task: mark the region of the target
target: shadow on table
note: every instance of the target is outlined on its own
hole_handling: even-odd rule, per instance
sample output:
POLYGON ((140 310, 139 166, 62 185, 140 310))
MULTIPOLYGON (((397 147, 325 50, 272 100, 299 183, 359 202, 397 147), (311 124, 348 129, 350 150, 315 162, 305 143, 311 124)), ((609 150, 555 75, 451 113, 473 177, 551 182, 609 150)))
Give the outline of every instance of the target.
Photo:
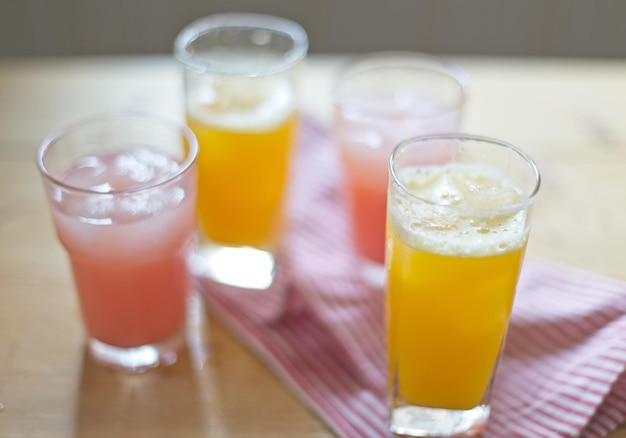
POLYGON ((134 375, 108 369, 96 364, 84 352, 80 379, 77 389, 73 438, 136 437, 165 438, 178 437, 189 438, 239 436, 256 436, 262 431, 263 436, 333 436, 328 430, 288 388, 280 382, 270 369, 211 312, 206 312, 202 301, 198 300, 195 315, 196 330, 190 330, 197 335, 188 337, 188 348, 174 365, 155 369, 134 375))
MULTIPOLYGON (((125 436, 131 437, 140 436, 161 437, 182 436, 186 437, 207 436, 220 429, 220 416, 216 414, 219 407, 219 387, 213 384, 215 371, 207 364, 206 347, 208 341, 207 330, 202 321, 196 321, 199 326, 194 336, 189 337, 187 347, 181 354, 177 362, 171 366, 149 370, 141 374, 131 374, 108 369, 93 362, 84 351, 81 378, 78 389, 75 421, 74 438, 91 438, 125 436)), ((205 314, 202 308, 196 315, 201 320, 205 314)))

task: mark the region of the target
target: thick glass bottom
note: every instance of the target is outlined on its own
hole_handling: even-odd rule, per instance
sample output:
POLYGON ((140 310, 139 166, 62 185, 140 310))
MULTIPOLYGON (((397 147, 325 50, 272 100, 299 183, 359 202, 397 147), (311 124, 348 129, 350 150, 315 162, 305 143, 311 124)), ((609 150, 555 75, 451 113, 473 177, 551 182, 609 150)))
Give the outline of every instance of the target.
POLYGON ((250 247, 241 247, 223 246, 215 244, 205 244, 198 247, 191 261, 191 268, 195 275, 209 278, 218 283, 249 289, 268 289, 273 283, 276 270, 276 259, 272 253, 250 247))
POLYGON ((449 437, 461 435, 468 436, 478 435, 484 430, 490 413, 490 407, 486 405, 481 405, 469 410, 451 410, 421 407, 408 405, 392 408, 389 430, 396 435, 415 437, 449 437))
POLYGON ((176 335, 162 342, 130 348, 122 348, 106 344, 90 337, 88 344, 88 348, 90 356, 95 362, 108 367, 134 373, 140 373, 155 367, 171 365, 177 361, 179 353, 185 343, 185 330, 184 327, 176 335))

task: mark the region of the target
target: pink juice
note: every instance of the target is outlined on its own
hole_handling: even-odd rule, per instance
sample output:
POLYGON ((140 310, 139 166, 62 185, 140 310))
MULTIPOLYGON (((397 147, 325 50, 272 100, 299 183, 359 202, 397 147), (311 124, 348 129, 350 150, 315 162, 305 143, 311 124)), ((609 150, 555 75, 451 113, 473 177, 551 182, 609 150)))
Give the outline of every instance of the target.
POLYGON ((69 254, 84 320, 90 336, 108 345, 125 348, 159 342, 180 332, 184 324, 188 293, 191 288, 191 280, 187 268, 187 261, 195 228, 195 168, 168 182, 138 190, 138 186, 164 181, 178 170, 178 164, 173 158, 159 151, 137 147, 107 155, 84 158, 63 173, 60 179, 63 183, 76 187, 88 188, 99 193, 57 189, 52 198, 54 220, 58 235, 69 254))
MULTIPOLYGON (((384 264, 385 242, 386 205, 388 178, 388 161, 394 147, 405 139, 421 135, 457 131, 460 121, 460 112, 447 107, 425 96, 406 91, 393 94, 357 98, 345 102, 335 113, 335 124, 338 142, 346 179, 346 192, 351 216, 356 250, 362 258, 379 265, 384 264)), ((444 157, 432 156, 433 162, 443 161, 444 157)))

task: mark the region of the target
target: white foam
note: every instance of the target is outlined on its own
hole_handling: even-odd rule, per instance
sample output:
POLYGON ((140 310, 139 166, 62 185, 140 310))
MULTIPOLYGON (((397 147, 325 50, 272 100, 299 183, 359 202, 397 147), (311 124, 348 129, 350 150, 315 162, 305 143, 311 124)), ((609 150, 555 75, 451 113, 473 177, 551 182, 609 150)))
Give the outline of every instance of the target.
POLYGON ((209 125, 233 130, 246 131, 256 131, 271 130, 280 124, 295 111, 295 96, 287 79, 274 77, 254 78, 238 77, 236 78, 222 78, 214 80, 211 87, 205 89, 196 95, 189 105, 189 113, 192 118, 209 125))
POLYGON ((427 201, 420 201, 396 189, 392 189, 390 207, 391 226, 402 241, 412 247, 434 253, 461 256, 482 256, 507 252, 520 248, 526 240, 528 233, 527 214, 525 210, 507 211, 506 207, 518 203, 521 197, 519 189, 495 168, 457 163, 425 168, 408 168, 399 173, 398 177, 404 186, 412 193, 427 201))

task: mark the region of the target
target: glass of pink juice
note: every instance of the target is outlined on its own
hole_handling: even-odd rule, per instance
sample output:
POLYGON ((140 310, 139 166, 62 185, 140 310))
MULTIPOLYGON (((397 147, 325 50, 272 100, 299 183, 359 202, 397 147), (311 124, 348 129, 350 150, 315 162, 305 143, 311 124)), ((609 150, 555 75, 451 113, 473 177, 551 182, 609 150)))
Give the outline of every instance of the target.
MULTIPOLYGON (((345 192, 351 217, 355 249, 362 263, 366 277, 378 285, 382 285, 385 242, 386 200, 388 177, 388 161, 393 148, 403 140, 413 136, 458 131, 467 94, 468 80, 464 71, 456 65, 433 56, 411 52, 381 52, 358 57, 350 60, 341 68, 334 84, 334 133, 345 175, 345 192)), ((434 154, 433 160, 441 159, 434 154)))
POLYGON ((71 265, 84 323, 88 334, 89 355, 100 363, 127 370, 140 372, 152 367, 174 363, 184 342, 188 299, 192 284, 188 263, 195 233, 196 173, 197 141, 190 129, 154 117, 138 114, 116 114, 88 120, 47 137, 39 148, 37 160, 58 237, 67 252, 71 265))

